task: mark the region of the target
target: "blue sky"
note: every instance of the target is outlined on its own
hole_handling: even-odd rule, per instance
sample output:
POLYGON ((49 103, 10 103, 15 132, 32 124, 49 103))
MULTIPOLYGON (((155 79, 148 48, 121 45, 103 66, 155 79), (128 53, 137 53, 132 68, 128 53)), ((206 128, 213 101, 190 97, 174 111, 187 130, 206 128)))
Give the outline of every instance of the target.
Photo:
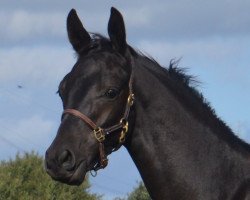
MULTIPOLYGON (((128 43, 145 53, 151 55, 163 66, 168 66, 170 59, 175 58, 182 58, 180 66, 189 68, 188 73, 196 76, 202 83, 198 88, 204 95, 221 118, 243 139, 250 142, 250 69, 249 65, 250 45, 250 1, 242 0, 237 1, 225 0, 218 1, 180 0, 172 1, 168 0, 144 1, 135 0, 123 1, 119 0, 101 1, 87 1, 45 0, 41 1, 15 0, 10 1, 0 0, 0 7, 0 148, 0 159, 7 159, 14 156, 17 152, 36 150, 42 155, 53 140, 60 122, 62 107, 60 100, 56 93, 59 82, 72 67, 76 58, 74 53, 67 39, 66 26, 66 17, 71 8, 75 8, 84 25, 88 31, 101 33, 107 35, 107 24, 111 6, 118 8, 123 14, 126 25, 128 43)), ((110 162, 108 167, 100 172, 96 178, 91 178, 92 186, 92 191, 105 194, 105 199, 126 195, 136 184, 140 177, 134 165, 124 148, 110 156, 110 162)))

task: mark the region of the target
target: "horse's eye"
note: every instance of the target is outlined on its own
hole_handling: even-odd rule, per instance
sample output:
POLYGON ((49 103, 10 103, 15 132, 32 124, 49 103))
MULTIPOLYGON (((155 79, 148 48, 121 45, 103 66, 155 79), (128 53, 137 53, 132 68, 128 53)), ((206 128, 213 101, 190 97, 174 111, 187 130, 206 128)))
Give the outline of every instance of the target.
POLYGON ((113 99, 118 96, 119 92, 117 89, 109 89, 105 92, 105 96, 110 99, 113 99))

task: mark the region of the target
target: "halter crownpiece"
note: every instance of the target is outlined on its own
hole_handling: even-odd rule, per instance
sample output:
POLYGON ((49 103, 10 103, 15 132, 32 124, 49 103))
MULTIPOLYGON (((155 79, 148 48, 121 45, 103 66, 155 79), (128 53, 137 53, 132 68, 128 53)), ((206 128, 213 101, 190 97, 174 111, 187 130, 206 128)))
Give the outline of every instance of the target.
POLYGON ((129 94, 126 105, 124 114, 122 118, 120 119, 119 123, 107 128, 103 128, 99 126, 98 126, 88 117, 86 115, 75 109, 66 109, 63 111, 63 115, 66 114, 70 114, 75 116, 79 118, 84 122, 93 130, 93 134, 96 139, 99 143, 99 149, 100 159, 97 164, 93 167, 93 170, 96 171, 107 166, 108 162, 107 156, 105 152, 104 142, 106 138, 106 136, 112 133, 120 130, 121 132, 120 131, 119 143, 117 147, 113 148, 112 152, 113 151, 115 151, 120 148, 120 146, 125 142, 127 131, 128 133, 129 124, 128 119, 131 107, 133 106, 134 100, 134 95, 132 91, 132 76, 130 77, 129 86, 129 94))

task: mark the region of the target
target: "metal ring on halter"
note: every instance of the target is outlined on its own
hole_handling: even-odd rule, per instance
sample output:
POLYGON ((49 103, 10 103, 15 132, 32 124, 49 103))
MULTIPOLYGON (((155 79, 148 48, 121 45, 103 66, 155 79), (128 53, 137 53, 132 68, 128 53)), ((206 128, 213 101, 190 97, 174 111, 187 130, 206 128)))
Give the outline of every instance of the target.
POLYGON ((92 177, 96 177, 97 175, 97 170, 90 170, 90 173, 92 177))

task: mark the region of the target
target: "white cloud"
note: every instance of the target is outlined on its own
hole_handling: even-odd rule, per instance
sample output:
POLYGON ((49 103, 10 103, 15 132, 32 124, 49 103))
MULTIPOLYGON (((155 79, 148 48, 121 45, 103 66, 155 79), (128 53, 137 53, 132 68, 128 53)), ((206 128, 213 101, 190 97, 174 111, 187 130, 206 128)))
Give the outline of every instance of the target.
POLYGON ((48 85, 52 83, 58 83, 62 78, 72 67, 74 63, 74 53, 71 47, 45 46, 40 46, 36 47, 20 47, 5 49, 0 49, 0 58, 5 58, 0 60, 0 83, 5 83, 10 82, 39 84, 40 86, 44 85, 48 85))
POLYGON ((58 12, 32 12, 22 9, 24 10, 15 10, 11 12, 6 12, 4 11, 0 12, 0 27, 5 27, 0 29, 1 43, 6 43, 10 41, 14 43, 21 40, 27 40, 38 41, 42 39, 49 38, 63 38, 66 32, 65 29, 65 20, 61 19, 64 19, 66 14, 58 12))
POLYGON ((227 75, 230 79, 237 76, 237 80, 241 81, 246 80, 246 83, 249 83, 249 73, 247 73, 249 70, 248 64, 250 49, 249 47, 250 43, 250 37, 246 38, 228 38, 224 39, 218 38, 213 38, 205 40, 171 42, 167 40, 143 40, 138 43, 138 49, 142 50, 142 52, 145 52, 152 56, 163 65, 168 66, 170 60, 174 58, 178 59, 181 58, 191 63, 185 66, 192 68, 193 67, 202 69, 217 70, 213 71, 219 76, 223 75, 224 77, 227 75), (224 72, 228 72, 227 74, 224 72))
POLYGON ((139 1, 126 1, 126 3, 119 1, 108 2, 90 1, 73 2, 63 1, 44 1, 39 3, 35 2, 24 3, 22 4, 18 1, 14 0, 11 4, 5 4, 0 9, 0 28, 1 43, 7 45, 10 43, 15 44, 15 41, 36 42, 37 37, 45 42, 63 41, 66 35, 66 29, 65 27, 67 14, 72 7, 76 8, 81 19, 86 26, 87 30, 100 32, 106 34, 107 25, 109 16, 109 8, 113 5, 119 9, 124 16, 129 35, 129 38, 164 38, 182 40, 187 40, 214 36, 227 37, 249 35, 250 31, 250 13, 248 9, 250 6, 250 2, 242 0, 236 1, 230 1, 226 0, 220 1, 207 1, 205 2, 196 0, 192 1, 181 0, 177 1, 144 1, 143 4, 139 1))
MULTIPOLYGON (((223 36, 242 35, 242 34, 249 35, 250 29, 248 25, 250 21, 250 14, 248 11, 248 7, 250 6, 250 2, 242 0, 238 1, 207 1, 205 2, 197 0, 191 1, 182 0, 176 1, 161 1, 159 0, 155 2, 145 3, 138 8, 145 7, 151 12, 150 19, 150 23, 141 34, 148 34, 148 37, 159 37, 185 39, 194 39, 215 36, 223 36)), ((138 19, 134 18, 134 22, 138 19)), ((145 14, 147 16, 146 11, 145 14)))
POLYGON ((137 28, 137 29, 140 28, 148 27, 153 23, 152 19, 153 19, 154 12, 149 8, 151 7, 143 6, 139 7, 141 8, 136 8, 130 7, 126 9, 123 15, 124 15, 125 24, 132 29, 137 28))
POLYGON ((45 119, 40 116, 34 115, 35 116, 30 116, 26 118, 15 120, 3 118, 0 119, 0 121, 1 139, 3 136, 6 140, 1 142, 6 142, 7 139, 9 147, 13 147, 17 149, 15 150, 22 150, 29 151, 33 150, 44 151, 49 145, 50 144, 55 133, 55 126, 56 126, 55 122, 45 119))

